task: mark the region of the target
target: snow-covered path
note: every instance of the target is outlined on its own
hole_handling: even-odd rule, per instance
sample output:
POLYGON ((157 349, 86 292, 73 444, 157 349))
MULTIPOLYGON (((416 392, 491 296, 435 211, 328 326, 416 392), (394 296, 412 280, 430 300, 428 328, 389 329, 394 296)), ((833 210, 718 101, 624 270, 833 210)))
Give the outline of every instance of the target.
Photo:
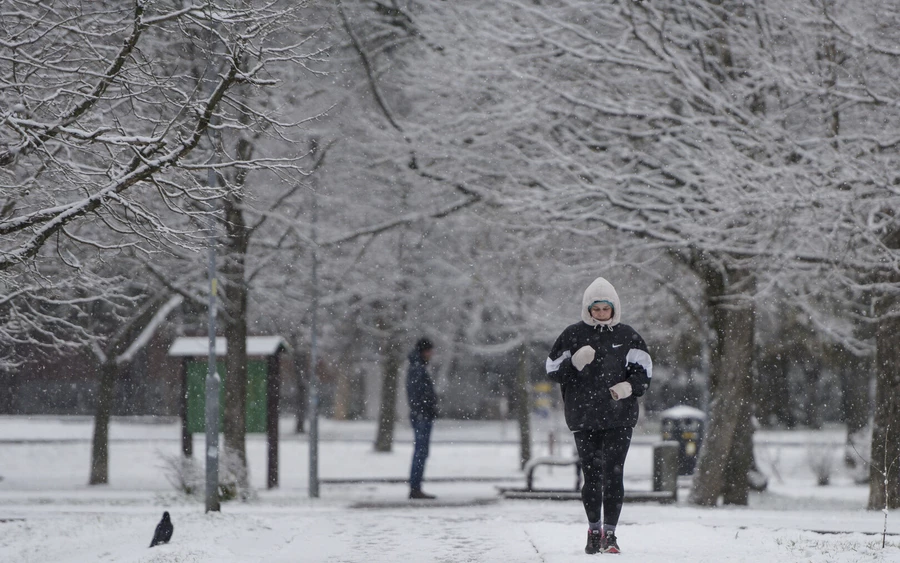
MULTIPOLYGON (((278 490, 263 491, 264 443, 255 437, 248 442, 252 480, 259 489, 253 501, 225 503, 221 513, 203 514, 202 500, 180 497, 169 484, 160 457, 178 452, 177 426, 114 423, 110 486, 85 486, 90 424, 82 421, 57 426, 45 420, 0 419, 0 563, 360 562, 443 563, 483 562, 554 563, 587 561, 594 557, 616 557, 623 562, 810 562, 815 563, 900 562, 900 513, 890 513, 888 547, 881 549, 882 513, 864 510, 868 488, 856 484, 839 468, 829 487, 815 487, 798 434, 772 434, 756 442, 763 469, 774 475, 768 492, 752 495, 750 507, 701 509, 685 505, 626 504, 618 532, 623 554, 588 556, 582 552, 586 527, 580 502, 499 500, 494 482, 428 482, 425 489, 438 495, 438 502, 406 501, 403 484, 322 485, 320 499, 308 499, 306 487, 306 441, 288 438, 281 444, 282 484, 278 490), (164 509, 170 511, 176 529, 171 544, 148 549, 149 540, 164 509)), ((436 440, 426 476, 507 476, 521 484, 521 473, 516 470, 517 445, 488 423, 445 427, 443 438, 436 440)), ((327 423, 325 430, 332 433, 322 446, 322 477, 403 477, 409 463, 410 447, 401 428, 398 443, 391 454, 375 454, 365 438, 372 428, 327 423)), ((646 486, 650 448, 638 445, 629 459, 630 488, 646 486)), ((567 467, 540 474, 538 486, 560 486, 573 482, 567 467)), ((840 439, 840 432, 809 434, 803 439, 826 444, 840 439)))
MULTIPOLYGON (((393 507, 382 509, 354 509, 349 501, 327 499, 314 501, 282 494, 245 504, 228 504, 220 514, 203 514, 201 506, 166 502, 164 497, 131 501, 102 499, 46 505, 3 505, 0 512, 23 520, 0 523, 0 561, 25 563, 276 562, 399 562, 410 563, 517 562, 554 563, 587 561, 582 551, 585 530, 580 506, 573 502, 500 501, 494 504, 475 506, 393 507), (148 549, 149 538, 164 507, 171 512, 176 531, 170 544, 148 549)), ((819 534, 803 529, 841 525, 878 530, 881 515, 864 511, 828 512, 748 509, 704 510, 676 506, 626 505, 618 534, 624 552, 617 560, 649 563, 683 561, 687 562, 760 561, 829 563, 834 562, 900 561, 900 541, 893 535, 886 550, 880 549, 880 537, 863 533, 819 534)), ((431 488, 443 498, 461 502, 479 490, 460 491, 458 486, 446 485, 431 488)), ((398 501, 403 492, 399 488, 383 486, 357 493, 398 501)), ((342 495, 352 492, 342 487, 342 495)))

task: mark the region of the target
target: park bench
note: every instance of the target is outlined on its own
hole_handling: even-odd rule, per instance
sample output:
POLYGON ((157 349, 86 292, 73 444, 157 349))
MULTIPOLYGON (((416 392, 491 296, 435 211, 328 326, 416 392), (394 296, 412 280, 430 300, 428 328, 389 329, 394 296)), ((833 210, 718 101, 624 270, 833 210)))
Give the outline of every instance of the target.
MULTIPOLYGON (((580 459, 576 456, 546 456, 529 460, 524 469, 525 477, 525 488, 498 488, 502 497, 510 499, 561 500, 581 500, 582 470, 580 459), (570 489, 539 489, 534 486, 534 474, 537 469, 546 466, 573 466, 575 475, 574 487, 570 489)), ((652 502, 671 503, 677 501, 678 459, 678 442, 664 441, 653 445, 653 469, 652 490, 635 490, 625 488, 625 500, 633 502, 652 502)))

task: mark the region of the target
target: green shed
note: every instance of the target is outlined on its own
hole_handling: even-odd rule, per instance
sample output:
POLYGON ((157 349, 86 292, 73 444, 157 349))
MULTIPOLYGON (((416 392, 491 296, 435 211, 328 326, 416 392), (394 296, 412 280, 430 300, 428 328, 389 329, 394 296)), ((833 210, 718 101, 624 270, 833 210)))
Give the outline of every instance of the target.
MULTIPOLYGON (((266 395, 267 373, 267 364, 266 360, 252 359, 248 361, 246 429, 247 433, 261 433, 266 431, 266 413, 267 399, 266 395)), ((190 433, 205 432, 205 380, 208 368, 206 360, 189 360, 184 367, 186 371, 187 391, 187 426, 190 433)), ((216 369, 224 381, 226 377, 224 361, 218 360, 216 369)), ((219 404, 224 406, 224 382, 219 388, 219 404)), ((224 418, 224 408, 220 408, 220 429, 224 418)))
MULTIPOLYGON (((280 355, 287 348, 285 340, 279 336, 252 336, 247 338, 248 371, 246 429, 248 433, 267 433, 269 448, 269 487, 277 486, 278 398, 280 391, 280 355)), ((205 431, 205 387, 208 365, 209 337, 180 337, 175 339, 167 355, 182 358, 181 380, 183 392, 181 396, 182 450, 185 456, 192 456, 192 434, 205 431)), ((228 377, 223 360, 217 360, 217 370, 223 382, 220 386, 220 405, 224 405, 224 381, 228 377)), ((216 358, 224 358, 226 351, 226 341, 224 337, 216 337, 216 358)), ((225 409, 220 407, 220 429, 225 409)))

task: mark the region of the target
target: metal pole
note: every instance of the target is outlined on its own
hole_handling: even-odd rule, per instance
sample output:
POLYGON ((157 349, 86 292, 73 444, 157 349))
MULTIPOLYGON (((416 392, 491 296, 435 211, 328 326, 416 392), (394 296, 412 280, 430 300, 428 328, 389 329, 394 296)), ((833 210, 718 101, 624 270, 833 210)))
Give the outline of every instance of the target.
POLYGON ((312 242, 313 246, 312 263, 312 305, 310 366, 309 389, 309 411, 310 421, 309 444, 309 498, 319 498, 318 453, 318 407, 319 399, 318 395, 317 362, 317 319, 318 297, 318 279, 317 270, 318 266, 316 233, 317 211, 317 205, 315 191, 313 191, 312 216, 312 242))
MULTIPOLYGON (((205 416, 206 458, 205 509, 207 513, 211 511, 221 511, 218 492, 219 448, 219 397, 220 377, 217 371, 216 338, 216 296, 217 295, 215 217, 210 211, 208 231, 208 274, 209 282, 208 335, 209 339, 208 366, 205 389, 205 416)), ((211 27, 207 36, 207 65, 204 76, 204 86, 209 85, 209 91, 211 96, 216 75, 213 52, 214 36, 211 27)), ((212 165, 207 172, 207 183, 212 192, 217 186, 216 170, 212 165)), ((215 138, 210 134, 212 151, 211 164, 215 164, 217 160, 216 152, 217 148, 215 138)), ((213 6, 211 2, 207 2, 207 16, 210 22, 214 21, 212 17, 213 6)), ((215 121, 214 116, 209 125, 213 125, 215 121)))
MULTIPOLYGON (((219 394, 220 378, 217 372, 216 339, 216 302, 217 282, 216 275, 215 222, 214 217, 210 216, 208 246, 208 277, 210 282, 209 297, 208 337, 209 335, 208 368, 205 389, 206 478, 205 495, 205 504, 206 512, 215 511, 220 511, 218 491, 219 447, 219 394)), ((208 183, 212 189, 216 186, 215 169, 210 169, 208 173, 208 183)))

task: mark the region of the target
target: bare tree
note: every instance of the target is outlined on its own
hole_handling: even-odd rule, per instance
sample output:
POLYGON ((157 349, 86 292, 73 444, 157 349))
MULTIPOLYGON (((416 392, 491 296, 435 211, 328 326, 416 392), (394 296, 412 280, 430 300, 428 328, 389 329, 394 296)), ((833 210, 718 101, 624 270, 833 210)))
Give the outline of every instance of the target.
POLYGON ((108 428, 114 397, 115 386, 120 370, 131 362, 137 352, 144 347, 170 312, 181 304, 181 296, 171 296, 166 291, 148 298, 139 306, 132 310, 116 323, 115 331, 103 341, 103 347, 98 346, 94 348, 98 363, 99 380, 96 398, 96 410, 93 433, 89 484, 93 485, 109 483, 109 445, 108 428))
MULTIPOLYGON (((900 291, 900 228, 896 210, 900 195, 897 190, 898 142, 893 131, 900 122, 900 114, 897 110, 900 91, 896 88, 900 53, 895 47, 900 10, 893 2, 880 2, 868 6, 864 16, 860 18, 859 3, 826 0, 805 7, 808 20, 813 21, 818 43, 818 75, 826 78, 816 109, 823 117, 826 133, 816 148, 828 154, 829 186, 843 197, 830 196, 831 220, 841 256, 834 278, 845 303, 845 313, 871 328, 860 332, 874 334, 876 394, 871 449, 869 508, 900 507, 900 491, 896 477, 890 477, 900 455, 896 431, 900 426, 900 412, 897 408, 897 367, 900 363, 892 340, 897 333, 898 299, 900 291), (873 119, 883 125, 873 130, 870 124, 873 119)), ((810 87, 800 78, 794 77, 799 86, 810 87)))
MULTIPOLYGON (((303 151, 289 148, 301 138, 289 135, 303 120, 292 121, 272 109, 263 93, 277 90, 286 76, 295 80, 320 53, 308 52, 304 37, 293 33, 305 3, 247 1, 149 4, 136 0, 128 13, 108 2, 96 2, 87 7, 63 0, 39 6, 26 2, 5 2, 2 68, 4 107, 9 108, 0 124, 0 172, 7 180, 0 197, 6 203, 0 226, 4 238, 0 270, 7 277, 34 259, 47 242, 58 236, 108 252, 129 248, 148 257, 171 251, 185 255, 204 247, 203 222, 183 221, 179 216, 219 215, 217 200, 221 201, 227 253, 223 269, 225 303, 232 308, 225 324, 229 346, 228 371, 236 376, 226 380, 226 444, 243 458, 247 294, 243 266, 253 226, 243 220, 246 175, 265 172, 276 177, 304 174, 298 163, 303 151), (290 147, 280 152, 252 151, 262 138, 290 147), (209 169, 227 181, 215 185, 205 184, 209 169), (99 228, 79 233, 78 224, 88 218, 99 228)), ((114 367, 105 363, 102 392, 111 389, 114 367)), ((98 468, 96 482, 106 478, 98 468)), ((122 338, 109 345, 122 347, 122 338)))
POLYGON ((790 143, 780 142, 762 100, 774 89, 770 77, 758 67, 771 39, 760 32, 758 18, 768 14, 726 3, 696 2, 653 5, 611 2, 602 9, 563 1, 540 7, 518 3, 520 27, 497 34, 513 51, 530 53, 518 70, 546 94, 542 135, 523 135, 522 148, 542 163, 540 188, 529 190, 534 211, 557 228, 595 237, 601 249, 611 230, 634 236, 630 251, 636 255, 663 249, 703 285, 706 306, 705 321, 712 338, 710 367, 711 433, 705 445, 692 498, 700 504, 713 504, 724 494, 727 502, 746 502, 746 489, 737 478, 733 492, 725 489, 731 475, 745 475, 753 456, 746 440, 739 437, 750 432, 754 304, 762 256, 777 256, 786 240, 772 236, 790 229, 805 203, 790 192, 770 189, 789 173, 790 143))

